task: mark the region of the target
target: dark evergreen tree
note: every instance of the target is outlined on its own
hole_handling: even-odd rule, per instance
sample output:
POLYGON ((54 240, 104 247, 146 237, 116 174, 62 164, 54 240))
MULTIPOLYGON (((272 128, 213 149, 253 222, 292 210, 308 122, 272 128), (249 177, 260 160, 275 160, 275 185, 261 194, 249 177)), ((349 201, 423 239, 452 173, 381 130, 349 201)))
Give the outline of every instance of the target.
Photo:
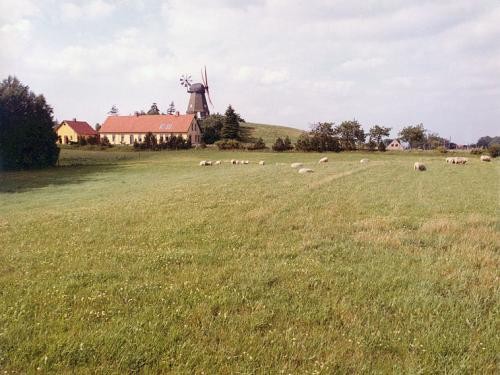
POLYGON ((222 129, 221 130, 221 137, 224 139, 230 139, 239 140, 240 136, 240 128, 238 118, 239 117, 230 104, 226 111, 222 129))
POLYGON ((160 111, 157 105, 157 103, 153 103, 147 113, 147 115, 160 115, 160 111))
POLYGON ((176 110, 174 102, 172 101, 169 105, 167 110, 167 114, 171 115, 175 114, 176 110))
POLYGON ((57 136, 53 128, 52 108, 47 104, 43 95, 36 95, 20 82, 17 78, 10 76, 0 84, 0 169, 21 169, 40 168, 50 166, 54 166, 57 162, 59 154, 59 149, 56 144, 57 136))
POLYGON ((116 116, 119 115, 119 111, 116 105, 113 105, 108 113, 108 114, 112 116, 116 116))

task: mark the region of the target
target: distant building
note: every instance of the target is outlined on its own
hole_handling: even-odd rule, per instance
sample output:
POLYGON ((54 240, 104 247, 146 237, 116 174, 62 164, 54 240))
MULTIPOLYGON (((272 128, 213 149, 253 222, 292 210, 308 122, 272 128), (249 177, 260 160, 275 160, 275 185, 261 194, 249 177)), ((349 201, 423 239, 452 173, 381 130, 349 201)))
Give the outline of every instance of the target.
POLYGON ((404 149, 399 140, 395 139, 393 140, 392 140, 390 144, 387 146, 386 150, 393 151, 393 150, 400 151, 404 150, 404 149))
POLYGON ((99 136, 98 135, 97 131, 92 128, 87 122, 83 121, 78 121, 75 119, 71 120, 66 120, 62 121, 60 125, 55 128, 58 138, 58 144, 66 144, 75 143, 81 138, 86 138, 99 136))
POLYGON ((193 114, 180 115, 177 113, 174 115, 153 115, 109 116, 100 129, 99 133, 101 137, 107 137, 111 144, 116 144, 131 145, 136 141, 139 143, 143 142, 144 138, 147 133, 152 133, 156 138, 158 142, 167 138, 175 136, 180 136, 187 140, 190 139, 192 144, 199 144, 201 141, 201 130, 195 115, 193 114))

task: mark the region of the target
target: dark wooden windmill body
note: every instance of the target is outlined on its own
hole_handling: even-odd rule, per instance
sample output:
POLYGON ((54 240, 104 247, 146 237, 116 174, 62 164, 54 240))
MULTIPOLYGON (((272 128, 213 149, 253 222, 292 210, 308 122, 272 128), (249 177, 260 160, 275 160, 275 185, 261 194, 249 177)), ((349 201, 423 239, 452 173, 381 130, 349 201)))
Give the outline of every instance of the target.
POLYGON ((206 72, 206 67, 204 73, 202 72, 202 79, 203 83, 191 83, 191 76, 182 76, 180 80, 182 86, 186 87, 189 94, 190 92, 190 97, 187 109, 187 114, 196 114, 200 118, 204 118, 210 115, 210 113, 206 97, 208 96, 208 100, 213 107, 210 96, 206 72))

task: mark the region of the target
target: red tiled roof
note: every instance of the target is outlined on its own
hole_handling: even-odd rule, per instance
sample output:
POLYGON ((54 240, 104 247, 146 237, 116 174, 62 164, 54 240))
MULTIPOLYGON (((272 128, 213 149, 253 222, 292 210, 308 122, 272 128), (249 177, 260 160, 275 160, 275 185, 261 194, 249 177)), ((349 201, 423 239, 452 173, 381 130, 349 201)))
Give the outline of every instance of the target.
POLYGON ((193 114, 188 114, 184 115, 163 115, 121 116, 109 116, 99 130, 100 133, 145 133, 149 132, 154 133, 187 133, 195 115, 193 114))
POLYGON ((93 136, 98 134, 97 131, 92 128, 87 122, 83 121, 66 120, 62 122, 65 123, 69 126, 79 135, 91 135, 93 136))

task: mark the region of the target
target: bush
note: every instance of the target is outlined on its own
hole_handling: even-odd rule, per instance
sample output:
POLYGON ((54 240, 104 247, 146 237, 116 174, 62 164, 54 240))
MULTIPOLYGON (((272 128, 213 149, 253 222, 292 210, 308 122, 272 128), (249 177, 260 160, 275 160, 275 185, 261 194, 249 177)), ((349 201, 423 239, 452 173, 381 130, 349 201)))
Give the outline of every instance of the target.
POLYGON ((378 145, 378 151, 383 152, 387 151, 386 150, 386 145, 382 140, 378 145))
POLYGON ((438 148, 437 146, 435 150, 440 153, 444 153, 443 154, 448 152, 448 151, 445 147, 439 146, 438 148))
POLYGON ((87 145, 87 141, 85 137, 80 137, 79 135, 78 140, 77 142, 79 146, 83 146, 87 145))
POLYGON ((95 145, 99 144, 99 141, 98 136, 89 136, 86 141, 90 145, 95 145))
POLYGON ((265 143, 262 138, 258 138, 256 142, 247 146, 247 149, 250 150, 260 150, 265 149, 267 148, 265 143))
POLYGON ((100 139, 100 142, 101 146, 107 147, 111 147, 111 145, 109 139, 108 140, 107 136, 104 136, 104 137, 100 139))
POLYGON ((365 145, 367 146, 367 150, 370 151, 375 151, 377 149, 377 145, 375 141, 371 140, 365 145))
POLYGON ((480 155, 484 153, 483 149, 479 148, 475 148, 470 150, 470 154, 475 155, 480 155))
POLYGON ((495 158, 499 156, 500 156, 500 144, 492 144, 488 147, 488 151, 491 157, 495 158))
POLYGON ((229 139, 225 140, 222 140, 215 142, 215 144, 218 148, 220 150, 225 150, 240 149, 241 147, 240 141, 229 139))

